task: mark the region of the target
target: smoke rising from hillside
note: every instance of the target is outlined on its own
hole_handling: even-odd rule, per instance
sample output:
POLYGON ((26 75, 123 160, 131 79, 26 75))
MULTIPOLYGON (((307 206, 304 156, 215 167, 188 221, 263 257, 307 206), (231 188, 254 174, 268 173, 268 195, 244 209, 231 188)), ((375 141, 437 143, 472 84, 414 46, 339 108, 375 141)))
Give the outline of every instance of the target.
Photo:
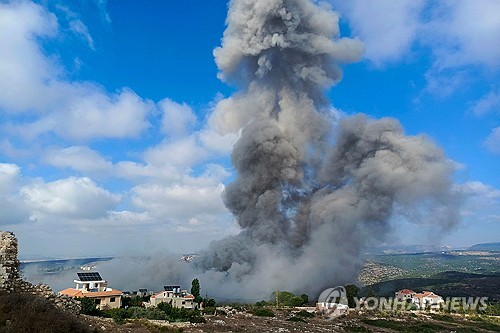
POLYGON ((220 47, 214 51, 221 79, 238 87, 238 92, 218 103, 209 121, 221 132, 239 133, 240 137, 233 150, 232 161, 238 177, 224 189, 223 200, 241 228, 241 233, 214 242, 191 264, 181 263, 177 257, 166 255, 153 256, 150 260, 114 260, 99 269, 118 286, 126 285, 131 276, 139 275, 133 282, 154 290, 166 283, 180 283, 186 288, 196 276, 212 297, 252 300, 267 298, 275 288, 317 296, 325 288, 354 281, 362 263, 360 257, 363 247, 385 239, 393 222, 406 218, 416 223, 433 224, 437 230, 450 228, 458 222, 457 200, 452 181, 453 165, 436 145, 423 136, 406 136, 397 120, 387 118, 375 120, 361 114, 332 122, 331 107, 324 92, 342 78, 340 65, 358 60, 363 52, 361 41, 339 37, 338 16, 329 7, 306 0, 234 0, 230 2, 226 30, 220 47), (123 272, 118 276, 112 277, 116 271, 123 272))
POLYGON ((413 220, 425 223, 428 215, 439 228, 449 228, 457 222, 456 198, 452 191, 452 165, 434 144, 423 136, 405 136, 399 123, 393 119, 375 120, 359 115, 341 120, 334 132, 328 112, 329 106, 323 91, 342 79, 339 64, 357 61, 362 54, 362 45, 358 40, 339 38, 338 16, 327 7, 307 0, 235 0, 230 2, 226 28, 221 47, 214 51, 221 79, 237 85, 240 91, 219 103, 212 118, 221 131, 241 131, 241 135, 233 150, 232 161, 237 172, 237 179, 227 186, 223 195, 224 202, 242 229, 241 234, 213 242, 196 263, 214 285, 223 282, 227 292, 269 292, 278 287, 287 290, 316 293, 325 287, 351 281, 359 268, 359 257, 362 246, 384 238, 390 228, 391 217, 402 212, 413 220))

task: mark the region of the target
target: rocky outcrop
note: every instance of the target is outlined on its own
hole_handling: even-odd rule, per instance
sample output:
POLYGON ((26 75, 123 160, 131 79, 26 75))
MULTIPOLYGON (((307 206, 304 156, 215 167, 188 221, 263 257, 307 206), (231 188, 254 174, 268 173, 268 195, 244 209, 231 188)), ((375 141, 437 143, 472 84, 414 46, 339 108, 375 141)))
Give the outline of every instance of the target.
POLYGON ((18 249, 18 241, 14 234, 10 232, 0 232, 0 291, 11 292, 28 293, 42 297, 50 301, 60 308, 69 313, 78 314, 81 308, 80 302, 67 296, 59 295, 55 294, 48 285, 34 285, 22 279, 19 272, 18 249))

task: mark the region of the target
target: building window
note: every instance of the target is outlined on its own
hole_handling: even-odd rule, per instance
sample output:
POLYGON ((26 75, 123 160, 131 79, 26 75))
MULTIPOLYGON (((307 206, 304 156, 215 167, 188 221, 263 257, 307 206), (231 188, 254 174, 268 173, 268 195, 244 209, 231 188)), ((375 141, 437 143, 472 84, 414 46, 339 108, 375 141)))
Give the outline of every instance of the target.
POLYGON ((99 298, 95 299, 95 302, 97 305, 101 303, 101 299, 97 299, 99 298))
POLYGON ((115 302, 115 297, 111 297, 110 300, 110 302, 115 302))
POLYGON ((185 301, 182 301, 183 306, 185 303, 185 301))

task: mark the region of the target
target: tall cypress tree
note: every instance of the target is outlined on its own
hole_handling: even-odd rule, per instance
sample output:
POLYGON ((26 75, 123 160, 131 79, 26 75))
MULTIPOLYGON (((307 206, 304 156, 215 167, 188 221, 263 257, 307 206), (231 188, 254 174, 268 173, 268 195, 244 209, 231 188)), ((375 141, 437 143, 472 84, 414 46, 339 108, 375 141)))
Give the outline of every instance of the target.
POLYGON ((198 279, 196 278, 192 281, 191 294, 194 296, 196 301, 198 301, 201 299, 200 294, 200 284, 198 279))

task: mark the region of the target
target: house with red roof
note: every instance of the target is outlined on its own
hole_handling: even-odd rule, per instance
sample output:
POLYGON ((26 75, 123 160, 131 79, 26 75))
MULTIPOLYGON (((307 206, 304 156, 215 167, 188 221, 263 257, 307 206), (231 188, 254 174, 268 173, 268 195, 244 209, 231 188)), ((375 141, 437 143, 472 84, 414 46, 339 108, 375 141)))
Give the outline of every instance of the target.
POLYGON ((408 289, 401 289, 403 290, 396 291, 395 296, 396 299, 400 301, 408 301, 410 302, 412 300, 416 293, 415 291, 408 289))
POLYGON ((416 305, 417 309, 436 309, 434 310, 440 309, 441 305, 445 302, 441 296, 437 295, 430 291, 424 291, 421 293, 416 293, 413 298, 412 301, 413 304, 416 305))
POLYGON ((444 301, 442 297, 430 291, 423 291, 422 293, 418 293, 412 290, 408 289, 403 289, 396 292, 395 295, 396 299, 400 301, 406 301, 414 305, 415 305, 416 309, 439 309, 441 305, 444 301))
POLYGON ((78 279, 73 281, 76 283, 76 288, 68 288, 61 291, 57 294, 69 296, 73 298, 81 298, 86 297, 94 300, 96 307, 101 310, 120 308, 121 304, 121 298, 123 294, 121 291, 107 287, 107 281, 101 278, 100 274, 97 272, 87 272, 85 273, 77 273, 78 279))

